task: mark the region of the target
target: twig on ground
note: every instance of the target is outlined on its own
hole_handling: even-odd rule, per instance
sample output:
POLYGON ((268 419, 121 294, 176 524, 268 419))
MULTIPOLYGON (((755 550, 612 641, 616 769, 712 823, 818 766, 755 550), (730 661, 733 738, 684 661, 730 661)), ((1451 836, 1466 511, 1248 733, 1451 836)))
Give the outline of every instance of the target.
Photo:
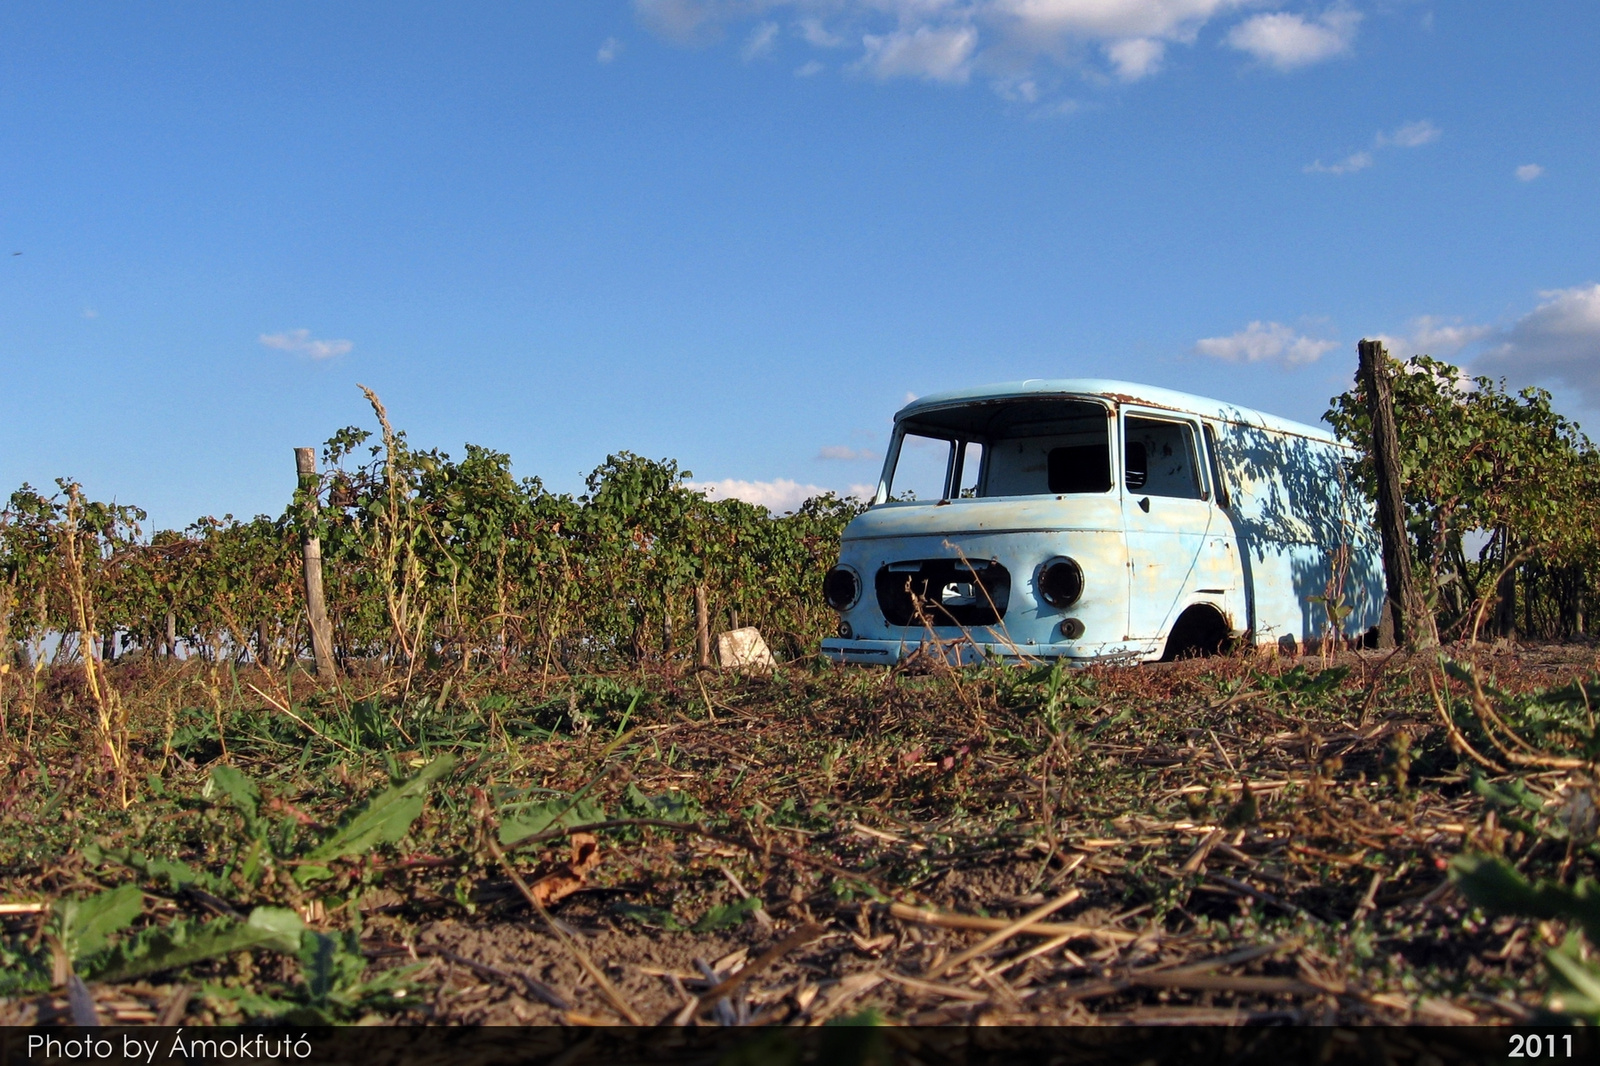
MULTIPOLYGON (((888 914, 897 919, 943 928, 983 931, 994 931, 1006 928, 1013 923, 1004 919, 994 919, 944 913, 922 909, 899 903, 889 904, 888 914)), ((1125 944, 1138 938, 1136 934, 1103 926, 1094 926, 1071 923, 1052 923, 1038 922, 1018 931, 1024 935, 1048 937, 1069 936, 1075 939, 1093 937, 1125 944)))
POLYGON ((1074 888, 1053 900, 1041 905, 1015 921, 997 930, 974 946, 951 958, 928 969, 923 976, 927 980, 933 980, 945 973, 958 968, 1014 936, 1029 929, 1044 918, 1082 897, 1082 892, 1074 888))

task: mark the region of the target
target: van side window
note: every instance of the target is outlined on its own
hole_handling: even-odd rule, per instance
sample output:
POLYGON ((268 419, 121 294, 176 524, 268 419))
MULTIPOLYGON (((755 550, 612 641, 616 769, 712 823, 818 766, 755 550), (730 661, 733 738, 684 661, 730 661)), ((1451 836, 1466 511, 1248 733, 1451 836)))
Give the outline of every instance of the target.
POLYGON ((1148 475, 1148 459, 1146 446, 1142 441, 1128 440, 1125 451, 1125 483, 1130 490, 1140 490, 1145 486, 1148 475))
POLYGON ((1154 496, 1194 499, 1204 499, 1205 495, 1196 462, 1197 451, 1192 428, 1188 423, 1129 416, 1125 420, 1125 469, 1129 488, 1154 496))
POLYGON ((957 463, 951 494, 952 498, 975 498, 978 494, 982 479, 984 449, 982 444, 974 441, 966 441, 960 445, 962 451, 957 463))
POLYGON ((893 472, 891 488, 892 498, 936 501, 944 497, 955 445, 951 440, 907 432, 903 437, 898 461, 893 472))
POLYGON ((1226 510, 1230 505, 1230 497, 1222 475, 1216 433, 1211 425, 1205 424, 1203 429, 1212 480, 1215 487, 1217 505, 1226 510))

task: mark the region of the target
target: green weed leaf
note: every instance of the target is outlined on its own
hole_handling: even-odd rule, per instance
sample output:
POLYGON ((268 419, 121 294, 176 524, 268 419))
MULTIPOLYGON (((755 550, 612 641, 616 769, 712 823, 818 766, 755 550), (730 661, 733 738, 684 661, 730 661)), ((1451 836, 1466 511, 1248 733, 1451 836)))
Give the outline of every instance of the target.
POLYGON ((201 922, 194 920, 181 921, 164 928, 146 930, 120 944, 92 963, 88 976, 104 981, 124 981, 190 965, 197 962, 246 950, 261 948, 286 953, 298 953, 305 927, 298 913, 285 908, 263 906, 255 908, 244 923, 223 919, 201 922))
POLYGON ((130 884, 102 892, 82 900, 60 900, 54 906, 57 934, 67 955, 76 962, 105 948, 111 936, 129 926, 142 912, 142 893, 138 887, 130 884))
POLYGON ((620 917, 630 919, 650 928, 654 928, 669 932, 683 932, 686 928, 669 910, 635 903, 619 902, 612 907, 612 912, 620 917))
POLYGON ((686 793, 674 790, 650 797, 630 782, 626 794, 625 803, 630 812, 639 816, 686 822, 698 820, 701 813, 701 806, 694 797, 686 793))
POLYGON ((1577 954, 1575 944, 1570 944, 1546 954, 1546 961, 1552 971, 1560 990, 1550 998, 1549 1005, 1553 1010, 1583 1018, 1592 1024, 1600 1021, 1600 968, 1593 963, 1583 961, 1577 954))
POLYGON ((557 826, 568 828, 606 820, 606 812, 598 805, 586 800, 561 799, 538 803, 521 809, 516 815, 500 821, 499 840, 502 846, 508 846, 557 826))
POLYGON ((308 931, 302 938, 298 957, 307 991, 313 1004, 321 1006, 358 986, 368 963, 359 950, 359 944, 349 943, 335 935, 308 931))
POLYGON ((309 860, 322 861, 364 854, 380 843, 393 843, 403 838, 422 811, 429 788, 453 769, 456 761, 454 756, 444 755, 427 765, 411 780, 382 792, 357 809, 340 828, 305 856, 309 860))
POLYGON ((1580 923, 1592 942, 1600 943, 1600 892, 1592 879, 1583 878, 1571 889, 1555 882, 1547 881, 1531 884, 1503 858, 1480 854, 1464 855, 1454 858, 1450 865, 1450 878, 1471 902, 1489 911, 1544 919, 1559 918, 1580 923))
POLYGON ((208 873, 196 870, 179 861, 149 856, 131 849, 104 848, 96 844, 89 844, 82 849, 83 858, 92 865, 116 864, 134 871, 174 892, 178 892, 190 886, 196 886, 214 893, 224 891, 229 887, 219 879, 208 873))
POLYGON ((1538 814, 1544 812, 1544 803, 1542 799, 1531 792, 1521 780, 1514 778, 1504 785, 1499 785, 1488 780, 1480 775, 1475 774, 1472 781, 1472 789, 1479 795, 1503 809, 1514 809, 1520 807, 1538 814))
POLYGON ((253 836, 259 835, 262 825, 259 816, 260 792, 256 783, 238 769, 225 764, 220 764, 213 767, 210 774, 210 783, 226 795, 243 816, 247 833, 253 836))
POLYGON ((698 933, 718 931, 737 927, 742 924, 762 906, 759 898, 751 897, 730 904, 715 906, 708 911, 691 927, 691 931, 698 933))

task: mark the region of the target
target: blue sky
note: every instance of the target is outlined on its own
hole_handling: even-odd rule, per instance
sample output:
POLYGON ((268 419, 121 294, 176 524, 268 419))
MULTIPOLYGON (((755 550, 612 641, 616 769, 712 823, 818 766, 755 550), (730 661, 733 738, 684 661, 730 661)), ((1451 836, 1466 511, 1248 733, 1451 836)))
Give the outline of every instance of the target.
POLYGON ((0 26, 0 489, 73 476, 93 495, 145 506, 155 526, 180 526, 203 514, 279 512, 292 489, 291 449, 372 419, 356 383, 374 387, 415 444, 460 454, 465 441, 511 452, 517 472, 570 492, 613 450, 677 458, 701 480, 783 507, 811 485, 843 490, 874 479, 892 413, 910 395, 1024 377, 1106 376, 1187 389, 1314 422, 1349 379, 1362 335, 1554 390, 1567 413, 1600 426, 1600 62, 1600 7, 1590 3, 1448 5, 1394 0, 1325 3, 1158 0, 591 0, 582 3, 7 5, 0 26))

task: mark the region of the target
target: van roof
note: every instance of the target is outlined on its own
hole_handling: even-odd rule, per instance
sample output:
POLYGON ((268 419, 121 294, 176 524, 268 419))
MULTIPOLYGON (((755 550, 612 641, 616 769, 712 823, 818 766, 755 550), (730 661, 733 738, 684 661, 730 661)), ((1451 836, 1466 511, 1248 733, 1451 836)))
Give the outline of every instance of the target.
POLYGON ((896 422, 933 409, 972 403, 1028 397, 1055 396, 1097 396, 1110 398, 1119 402, 1172 410, 1227 422, 1241 423, 1315 439, 1337 442, 1337 438, 1324 428, 1294 421, 1242 406, 1159 387, 1108 379, 1031 379, 936 393, 917 398, 895 414, 896 422))

